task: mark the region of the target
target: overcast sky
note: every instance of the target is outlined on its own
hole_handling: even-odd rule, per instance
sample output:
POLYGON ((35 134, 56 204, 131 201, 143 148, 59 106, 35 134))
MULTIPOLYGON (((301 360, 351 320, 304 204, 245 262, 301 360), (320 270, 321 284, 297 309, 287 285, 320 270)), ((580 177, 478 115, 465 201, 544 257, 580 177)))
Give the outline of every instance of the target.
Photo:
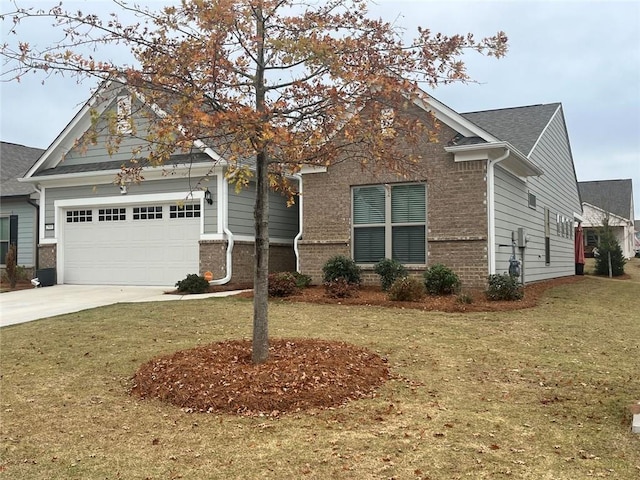
MULTIPOLYGON (((640 217, 640 1, 481 1, 433 1, 429 0, 395 1, 380 0, 371 6, 372 16, 385 18, 406 29, 408 38, 418 25, 447 34, 473 32, 477 38, 504 30, 509 38, 509 51, 506 58, 498 60, 471 53, 465 56, 469 74, 479 83, 441 87, 430 93, 456 111, 465 112, 555 102, 562 102, 569 134, 578 181, 632 178, 634 185, 636 219, 640 217)), ((47 148, 89 97, 95 82, 88 81, 79 85, 72 78, 49 78, 42 84, 42 76, 33 76, 20 82, 0 82, 0 140, 40 148, 47 148)), ((33 23, 25 22, 19 31, 21 40, 45 45, 61 38, 47 22, 33 23)), ((105 15, 117 8, 108 1, 63 1, 64 7, 105 15)), ((58 2, 54 1, 18 1, 21 6, 50 7, 58 2)), ((3 44, 7 39, 7 21, 1 23, 3 44)), ((121 58, 119 52, 110 50, 108 58, 121 58)), ((3 0, 0 11, 5 12, 10 6, 3 0)))

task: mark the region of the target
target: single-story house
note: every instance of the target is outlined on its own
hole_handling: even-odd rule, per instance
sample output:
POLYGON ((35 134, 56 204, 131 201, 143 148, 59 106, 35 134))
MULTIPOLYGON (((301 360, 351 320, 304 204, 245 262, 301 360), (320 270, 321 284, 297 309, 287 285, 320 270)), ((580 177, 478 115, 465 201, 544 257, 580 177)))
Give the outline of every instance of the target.
POLYGON ((632 179, 620 179, 618 180, 606 180, 579 182, 578 184, 583 210, 583 226, 585 242, 585 255, 593 257, 593 250, 599 243, 600 231, 604 221, 607 221, 621 247, 624 257, 628 259, 635 255, 635 230, 632 179))
POLYGON ((17 254, 17 265, 24 268, 27 275, 32 275, 37 267, 36 245, 38 237, 38 195, 33 185, 18 181, 30 168, 42 154, 44 150, 6 142, 0 142, 0 160, 2 165, 0 171, 0 263, 3 271, 5 267, 5 259, 10 244, 16 245, 17 254))
POLYGON ((301 239, 298 243, 300 270, 318 282, 322 277, 322 266, 329 257, 338 254, 350 256, 364 269, 366 281, 373 283, 378 281, 372 269, 375 263, 385 257, 398 260, 417 273, 436 263, 445 264, 454 270, 466 286, 485 286, 488 275, 508 272, 511 257, 521 262, 521 281, 528 282, 573 275, 575 271, 573 220, 580 219, 581 209, 573 160, 562 108, 558 103, 459 114, 430 96, 427 102, 413 102, 414 115, 422 115, 425 122, 430 122, 433 114, 439 124, 438 143, 425 140, 422 146, 422 159, 410 176, 370 173, 348 159, 328 167, 302 169, 303 222, 301 239))
MULTIPOLYGON (((396 258, 418 273, 433 263, 443 263, 454 269, 468 286, 484 286, 488 274, 507 272, 512 256, 521 262, 521 280, 528 282, 574 274, 573 220, 580 218, 581 209, 572 157, 561 104, 551 104, 460 114, 431 97, 427 102, 416 101, 410 106, 429 123, 435 117, 439 124, 437 144, 424 139, 422 158, 410 177, 367 173, 351 158, 327 167, 307 167, 300 172, 300 200, 292 207, 276 192, 270 198, 270 271, 299 270, 320 283, 324 261, 336 254, 350 255, 364 268, 366 281, 378 282, 372 272, 373 264, 384 257, 396 258)), ((191 152, 176 154, 164 168, 145 166, 145 153, 151 149, 144 135, 145 108, 162 115, 161 108, 144 104, 144 98, 120 84, 107 82, 101 87, 27 173, 23 181, 36 185, 41 194, 40 237, 40 266, 56 267, 58 283, 171 285, 191 273, 212 271, 215 283, 250 281, 253 269, 253 187, 237 192, 225 178, 226 161, 204 140, 195 143, 191 152), (144 180, 141 184, 113 181, 132 156, 139 159, 144 180), (121 134, 119 150, 113 151, 105 133, 116 117, 121 134), (80 142, 94 121, 97 133, 96 142, 80 142)))

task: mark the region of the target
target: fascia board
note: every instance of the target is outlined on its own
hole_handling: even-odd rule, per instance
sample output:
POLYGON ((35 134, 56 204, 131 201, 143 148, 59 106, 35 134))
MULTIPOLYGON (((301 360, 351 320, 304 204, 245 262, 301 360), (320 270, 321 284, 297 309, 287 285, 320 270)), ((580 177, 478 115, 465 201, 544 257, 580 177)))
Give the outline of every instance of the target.
POLYGON ((101 94, 109 88, 113 82, 109 80, 102 84, 47 149, 34 165, 29 169, 24 178, 32 177, 42 166, 49 166, 53 167, 59 163, 64 155, 74 144, 79 132, 83 133, 88 129, 91 122, 90 111, 95 108, 100 114, 106 109, 108 103, 105 99, 96 105, 99 100, 101 94))
POLYGON ((303 166, 302 166, 299 172, 302 175, 307 174, 322 173, 326 173, 327 171, 327 167, 325 166, 321 166, 305 165, 303 166))
MULTIPOLYGON (((48 187, 70 186, 74 186, 90 184, 106 184, 113 183, 116 175, 122 171, 118 169, 95 172, 82 172, 69 174, 41 176, 21 179, 22 182, 38 184, 48 187)), ((183 164, 176 167, 170 167, 172 172, 183 174, 216 176, 214 175, 223 175, 221 166, 212 166, 208 164, 194 166, 183 164)), ((160 167, 146 167, 141 170, 145 181, 159 180, 168 178, 164 173, 166 170, 160 167)))
POLYGON ((449 126, 457 132, 467 137, 476 136, 481 138, 490 143, 499 142, 499 139, 482 129, 472 122, 468 120, 461 115, 432 96, 427 94, 428 96, 426 103, 421 99, 418 98, 413 100, 414 104, 427 111, 433 112, 437 120, 449 126))
MULTIPOLYGON (((594 205, 587 202, 582 202, 583 207, 587 206, 588 207, 593 209, 604 216, 608 216, 608 217, 616 219, 622 222, 630 222, 630 219, 625 218, 623 217, 607 211, 600 207, 594 205)), ((583 210, 584 212, 584 207, 583 210)))
MULTIPOLYGON (((493 142, 491 143, 471 145, 452 146, 444 147, 445 151, 455 154, 454 162, 484 159, 491 159, 493 152, 498 149, 502 150, 507 149, 510 151, 510 158, 515 159, 511 169, 517 172, 517 176, 540 176, 545 172, 534 164, 531 161, 508 142, 493 142), (472 154, 477 153, 477 155, 472 154)), ((502 165, 509 165, 503 161, 502 165)))

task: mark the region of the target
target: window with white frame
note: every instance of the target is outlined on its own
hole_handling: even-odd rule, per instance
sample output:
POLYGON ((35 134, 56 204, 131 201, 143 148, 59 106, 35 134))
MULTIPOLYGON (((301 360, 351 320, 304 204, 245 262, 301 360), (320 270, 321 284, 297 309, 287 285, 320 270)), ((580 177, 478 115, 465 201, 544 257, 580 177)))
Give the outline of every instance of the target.
POLYGON ((200 210, 200 204, 185 204, 181 205, 170 205, 170 211, 169 215, 171 219, 178 218, 199 218, 201 213, 200 210))
POLYGON ((133 220, 143 220, 162 219, 162 206, 147 206, 143 207, 133 207, 133 220))
POLYGON ((118 221, 122 221, 126 220, 126 208, 107 208, 103 209, 98 209, 98 222, 118 221))
POLYGON ((83 223, 92 222, 92 218, 93 210, 71 210, 66 212, 66 223, 83 223))
POLYGON ((375 263, 384 258, 392 258, 404 264, 426 264, 426 185, 422 183, 409 184, 361 186, 352 188, 353 214, 353 258, 358 263, 375 263))

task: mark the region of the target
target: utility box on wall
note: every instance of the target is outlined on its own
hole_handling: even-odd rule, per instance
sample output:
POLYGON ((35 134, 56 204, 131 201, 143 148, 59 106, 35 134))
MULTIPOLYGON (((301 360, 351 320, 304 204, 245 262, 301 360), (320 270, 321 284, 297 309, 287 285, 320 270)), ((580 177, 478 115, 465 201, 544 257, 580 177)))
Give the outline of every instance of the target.
POLYGON ((526 229, 522 227, 519 227, 517 231, 517 246, 520 248, 525 248, 526 246, 526 229))

